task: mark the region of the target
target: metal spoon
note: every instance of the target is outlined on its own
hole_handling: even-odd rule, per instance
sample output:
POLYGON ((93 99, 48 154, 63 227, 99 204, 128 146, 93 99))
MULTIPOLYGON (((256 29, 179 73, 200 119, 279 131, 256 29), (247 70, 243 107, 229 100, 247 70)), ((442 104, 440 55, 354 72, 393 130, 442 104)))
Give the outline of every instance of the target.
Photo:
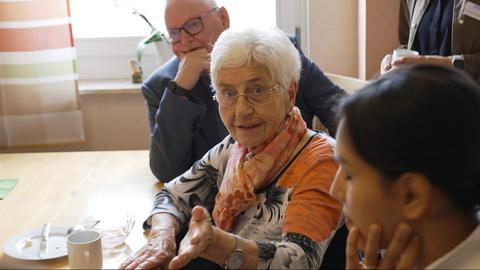
POLYGON ((81 224, 76 225, 69 228, 68 227, 67 234, 67 235, 71 235, 70 234, 75 232, 87 230, 85 229, 89 228, 89 229, 94 227, 101 221, 99 220, 87 220, 90 221, 87 223, 89 223, 88 225, 84 222, 81 224))
POLYGON ((85 230, 85 228, 82 224, 78 224, 78 225, 73 226, 69 228, 68 227, 67 234, 68 235, 69 235, 73 233, 85 230))

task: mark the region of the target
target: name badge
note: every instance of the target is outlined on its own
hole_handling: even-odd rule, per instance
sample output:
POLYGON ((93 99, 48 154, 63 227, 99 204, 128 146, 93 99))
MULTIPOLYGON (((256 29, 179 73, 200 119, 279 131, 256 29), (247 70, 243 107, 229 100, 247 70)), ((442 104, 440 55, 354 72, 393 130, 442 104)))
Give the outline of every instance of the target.
POLYGON ((465 6, 463 14, 480 21, 480 5, 467 1, 465 5, 465 6))

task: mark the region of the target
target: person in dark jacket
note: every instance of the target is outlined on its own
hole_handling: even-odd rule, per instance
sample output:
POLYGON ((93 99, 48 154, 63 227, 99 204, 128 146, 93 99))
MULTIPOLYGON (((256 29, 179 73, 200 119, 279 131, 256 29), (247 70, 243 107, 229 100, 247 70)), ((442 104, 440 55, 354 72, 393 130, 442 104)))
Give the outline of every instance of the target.
POLYGON ((381 65, 381 74, 385 73, 397 67, 407 64, 432 64, 461 69, 471 76, 480 85, 480 12, 480 0, 401 0, 399 20, 399 37, 401 48, 418 51, 420 55, 400 57, 392 61, 392 54, 387 54, 383 59, 381 65))

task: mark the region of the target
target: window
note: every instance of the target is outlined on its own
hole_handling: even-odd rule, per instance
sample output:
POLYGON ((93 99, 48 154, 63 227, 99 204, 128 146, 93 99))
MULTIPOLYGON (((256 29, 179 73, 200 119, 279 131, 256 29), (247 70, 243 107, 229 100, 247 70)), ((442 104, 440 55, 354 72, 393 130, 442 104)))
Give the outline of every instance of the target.
MULTIPOLYGON (((120 37, 141 37, 149 34, 150 29, 146 22, 132 13, 132 9, 134 8, 146 16, 151 23, 160 31, 165 32, 164 15, 165 0, 137 0, 133 1, 111 0, 70 0, 73 25, 74 38, 97 38, 120 37)), ((226 7, 230 16, 232 27, 238 27, 262 25, 276 26, 275 0, 264 0, 260 1, 256 0, 217 0, 218 5, 226 7), (248 17, 244 16, 248 13, 248 17)))
MULTIPOLYGON (((137 0, 133 1, 117 0, 70 0, 72 19, 72 25, 77 51, 77 64, 80 79, 123 79, 130 78, 131 70, 128 62, 135 57, 135 53, 138 42, 150 33, 150 29, 146 22, 132 12, 132 6, 147 17, 152 24, 160 31, 165 32, 165 26, 163 21, 165 0, 137 0)), ((306 1, 284 0, 217 0, 218 6, 225 6, 229 13, 232 28, 263 25, 268 26, 278 25, 283 29, 291 33, 295 33, 295 27, 285 26, 296 22, 295 20, 287 17, 295 17, 290 6, 294 3, 306 1), (289 6, 280 8, 289 2, 289 6)), ((144 78, 152 72, 161 64, 157 59, 154 45, 149 45, 145 50, 142 61, 144 78)))

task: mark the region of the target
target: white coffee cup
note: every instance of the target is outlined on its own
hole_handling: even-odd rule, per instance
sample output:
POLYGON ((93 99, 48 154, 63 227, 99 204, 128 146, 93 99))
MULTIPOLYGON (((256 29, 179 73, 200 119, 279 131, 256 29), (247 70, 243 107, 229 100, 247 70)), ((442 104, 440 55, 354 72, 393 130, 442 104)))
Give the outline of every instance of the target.
POLYGON ((419 55, 419 52, 414 50, 402 49, 396 49, 393 51, 392 58, 392 62, 399 58, 399 57, 410 56, 414 56, 419 55))
POLYGON ((71 269, 101 269, 103 264, 103 260, 101 240, 101 233, 94 231, 80 231, 71 234, 67 236, 67 241, 68 257, 69 265, 71 269))

